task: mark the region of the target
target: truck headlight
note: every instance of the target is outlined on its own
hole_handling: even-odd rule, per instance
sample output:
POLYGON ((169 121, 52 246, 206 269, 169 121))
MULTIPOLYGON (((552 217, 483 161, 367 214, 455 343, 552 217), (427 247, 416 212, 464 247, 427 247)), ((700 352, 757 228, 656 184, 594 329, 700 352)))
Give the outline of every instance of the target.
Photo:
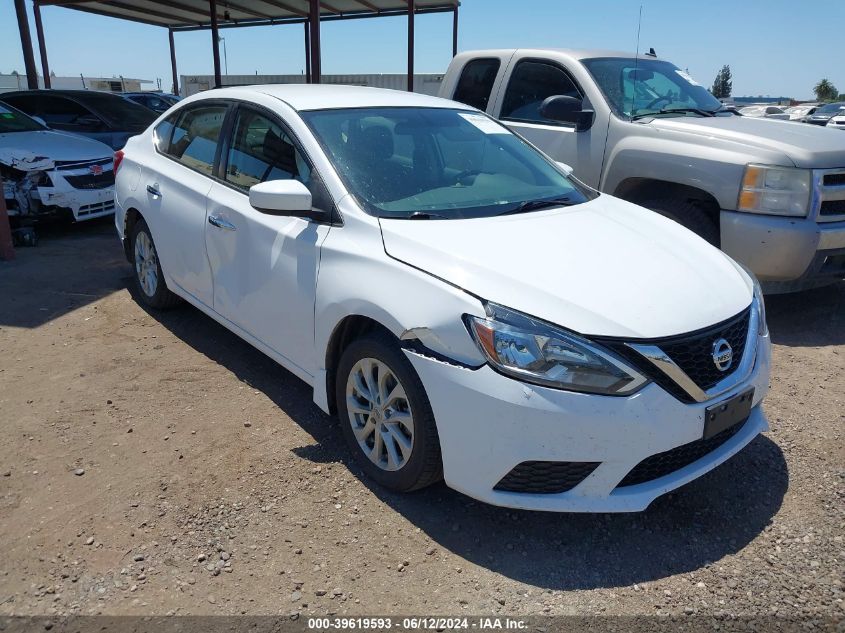
POLYGON ((812 174, 811 170, 805 169, 748 164, 746 167, 740 192, 737 210, 742 212, 797 217, 807 217, 810 205, 812 174))
POLYGON ((487 319, 467 315, 466 322, 479 348, 493 367, 504 374, 528 382, 561 389, 607 395, 630 395, 647 384, 648 379, 610 352, 583 338, 528 316, 492 303, 486 303, 487 319))

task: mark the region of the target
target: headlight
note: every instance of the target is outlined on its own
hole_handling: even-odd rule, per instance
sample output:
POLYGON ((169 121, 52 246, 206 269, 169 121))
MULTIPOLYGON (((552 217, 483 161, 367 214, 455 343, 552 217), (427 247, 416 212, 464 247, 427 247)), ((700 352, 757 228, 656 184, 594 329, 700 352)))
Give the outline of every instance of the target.
POLYGON ((467 315, 467 324, 478 346, 493 367, 504 374, 528 382, 561 389, 608 395, 628 395, 648 384, 648 379, 620 359, 587 340, 530 317, 495 304, 486 303, 487 319, 467 315))
POLYGON ((754 283, 754 298, 757 303, 758 309, 758 334, 761 336, 767 336, 769 332, 766 317, 765 302, 761 286, 755 275, 749 271, 748 272, 754 283))
POLYGON ((806 217, 808 213, 810 204, 812 172, 808 169, 766 166, 750 164, 746 166, 739 197, 737 211, 754 213, 787 216, 806 217))

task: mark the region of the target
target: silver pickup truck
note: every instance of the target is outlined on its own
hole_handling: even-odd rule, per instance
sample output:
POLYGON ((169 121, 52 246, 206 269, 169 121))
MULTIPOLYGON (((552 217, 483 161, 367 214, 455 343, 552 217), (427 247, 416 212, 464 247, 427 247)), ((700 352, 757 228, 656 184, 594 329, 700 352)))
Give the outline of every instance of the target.
POLYGON ((796 123, 739 116, 723 108, 721 103, 684 71, 653 54, 639 55, 612 52, 536 49, 470 51, 454 57, 441 85, 440 96, 469 104, 497 118, 558 161, 572 166, 578 179, 599 190, 652 209, 683 224, 749 267, 760 278, 767 292, 788 292, 822 285, 845 278, 845 135, 840 131, 796 123))

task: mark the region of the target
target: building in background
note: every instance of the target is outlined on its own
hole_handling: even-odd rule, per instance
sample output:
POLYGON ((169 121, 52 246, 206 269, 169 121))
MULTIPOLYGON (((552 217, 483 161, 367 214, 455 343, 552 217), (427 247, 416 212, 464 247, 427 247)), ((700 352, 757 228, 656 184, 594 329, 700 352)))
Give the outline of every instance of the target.
MULTIPOLYGON (((394 89, 403 91, 407 90, 407 74, 350 74, 348 75, 322 75, 321 83, 326 84, 333 84, 363 86, 394 89)), ((306 83, 306 77, 303 73, 289 75, 223 75, 222 80, 223 86, 231 86, 265 84, 306 83)), ((189 96, 214 87, 214 77, 210 75, 182 75, 180 81, 182 96, 189 96)), ((443 78, 443 74, 414 74, 414 91, 418 93, 436 96, 443 78)))
MULTIPOLYGON (((144 90, 153 90, 156 83, 150 80, 124 77, 85 77, 79 76, 63 77, 50 74, 51 88, 64 90, 83 89, 118 93, 125 92, 138 92, 144 90)), ((26 75, 10 74, 0 74, 0 93, 27 89, 26 75)), ((44 88, 43 77, 38 76, 39 88, 44 88)))

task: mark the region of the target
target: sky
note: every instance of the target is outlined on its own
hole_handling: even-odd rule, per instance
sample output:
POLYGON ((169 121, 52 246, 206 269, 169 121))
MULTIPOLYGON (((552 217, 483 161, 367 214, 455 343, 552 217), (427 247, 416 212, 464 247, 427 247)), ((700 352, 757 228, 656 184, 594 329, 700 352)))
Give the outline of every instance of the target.
MULTIPOLYGON (((824 76, 845 93, 845 66, 842 55, 842 20, 828 19, 793 0, 710 0, 703 2, 660 0, 590 0, 584 3, 561 0, 462 0, 460 12, 459 50, 526 47, 597 48, 632 51, 636 50, 638 14, 642 5, 641 51, 652 47, 664 58, 687 70, 699 82, 710 87, 721 65, 731 65, 735 96, 787 96, 800 99, 812 98, 812 87, 824 76)), ((169 91, 171 80, 167 30, 50 6, 41 8, 50 67, 59 76, 119 76, 162 80, 162 87, 169 91)), ((393 17, 324 23, 321 30, 323 73, 406 73, 407 18, 393 17)), ((278 25, 224 30, 229 74, 294 74, 304 70, 303 26, 278 25)), ((416 72, 443 73, 451 58, 451 13, 417 16, 415 58, 416 72)), ((179 75, 213 74, 210 33, 206 31, 175 34, 179 75)), ((0 73, 25 72, 13 0, 0 0, 0 73)), ((37 68, 41 69, 30 4, 27 0, 37 68)))

